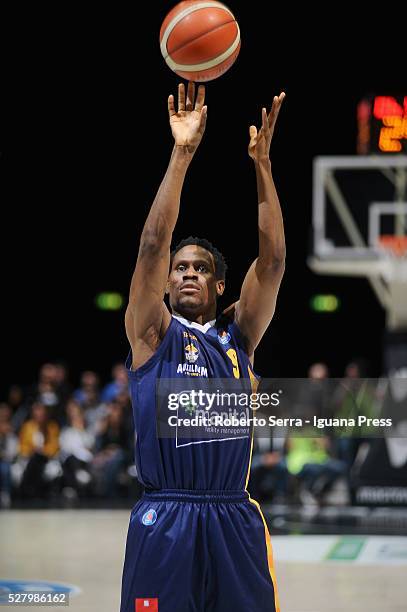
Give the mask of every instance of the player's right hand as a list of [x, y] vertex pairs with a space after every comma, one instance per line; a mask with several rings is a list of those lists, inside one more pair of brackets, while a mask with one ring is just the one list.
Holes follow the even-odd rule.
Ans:
[[178, 89], [178, 111], [175, 110], [174, 96], [170, 95], [168, 99], [168, 108], [170, 125], [176, 146], [186, 147], [189, 153], [193, 153], [199, 145], [205, 130], [207, 114], [207, 106], [204, 106], [205, 92], [204, 84], [199, 86], [197, 95], [195, 101], [195, 85], [191, 80], [188, 85], [187, 96], [185, 101], [185, 87], [183, 83], [179, 84]]

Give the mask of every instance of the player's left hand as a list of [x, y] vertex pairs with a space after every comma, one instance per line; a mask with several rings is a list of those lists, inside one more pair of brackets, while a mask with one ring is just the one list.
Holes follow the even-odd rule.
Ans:
[[262, 126], [258, 132], [256, 126], [252, 125], [249, 129], [250, 139], [248, 150], [249, 155], [254, 161], [258, 161], [269, 158], [270, 147], [274, 129], [281, 106], [285, 97], [285, 93], [283, 92], [278, 96], [274, 97], [272, 106], [269, 115], [267, 115], [266, 107], [262, 109]]

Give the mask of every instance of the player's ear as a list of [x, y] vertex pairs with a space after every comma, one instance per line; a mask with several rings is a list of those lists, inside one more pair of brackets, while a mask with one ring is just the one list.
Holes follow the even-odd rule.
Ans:
[[223, 280], [217, 280], [216, 283], [216, 287], [217, 295], [220, 296], [224, 293], [225, 287], [225, 281]]
[[169, 295], [169, 281], [168, 279], [166, 284], [165, 291], [165, 295]]

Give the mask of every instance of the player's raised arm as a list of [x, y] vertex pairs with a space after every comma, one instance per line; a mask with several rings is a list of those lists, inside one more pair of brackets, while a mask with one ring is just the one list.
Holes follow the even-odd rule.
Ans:
[[247, 340], [249, 353], [251, 356], [266, 330], [273, 316], [278, 292], [285, 266], [285, 255], [286, 251], [282, 213], [271, 171], [271, 164], [269, 155], [271, 142], [275, 125], [285, 94], [281, 93], [278, 97], [274, 97], [271, 110], [268, 116], [265, 108], [262, 109], [262, 126], [258, 132], [255, 126], [250, 127], [249, 155], [254, 161], [257, 181], [258, 201], [259, 253], [257, 258], [252, 264], [243, 283], [239, 300], [236, 305], [235, 316], [237, 324]]
[[[175, 109], [174, 95], [169, 96], [168, 103], [169, 120], [175, 143], [168, 168], [152, 205], [141, 236], [136, 266], [132, 279], [128, 306], [126, 312], [126, 330], [133, 352], [133, 368], [139, 367], [153, 354], [170, 323], [170, 314], [163, 301], [169, 269], [171, 240], [179, 212], [181, 190], [188, 167], [201, 140], [205, 129], [207, 109], [204, 105], [205, 91], [204, 86], [200, 86], [195, 100], [195, 85], [190, 81], [186, 97], [184, 84], [180, 84], [178, 90], [178, 110]], [[155, 153], [153, 144], [148, 144], [151, 148], [149, 155], [154, 158]]]

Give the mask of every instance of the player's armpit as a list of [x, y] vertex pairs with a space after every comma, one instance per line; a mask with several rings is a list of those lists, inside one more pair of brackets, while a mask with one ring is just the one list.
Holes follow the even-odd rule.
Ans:
[[154, 353], [158, 348], [171, 322], [171, 315], [163, 301], [162, 303], [161, 324], [160, 328], [153, 324], [145, 330], [144, 335], [140, 336], [136, 332], [133, 312], [129, 304], [126, 311], [125, 318], [126, 333], [132, 349], [132, 353], [133, 357], [132, 366], [134, 370], [142, 366]]
[[255, 350], [268, 327], [274, 314], [278, 292], [284, 272], [285, 266], [284, 260], [274, 262], [263, 266], [257, 258], [249, 268], [243, 283], [239, 300], [235, 305], [235, 320], [238, 326], [248, 343], [248, 351], [250, 355]]

